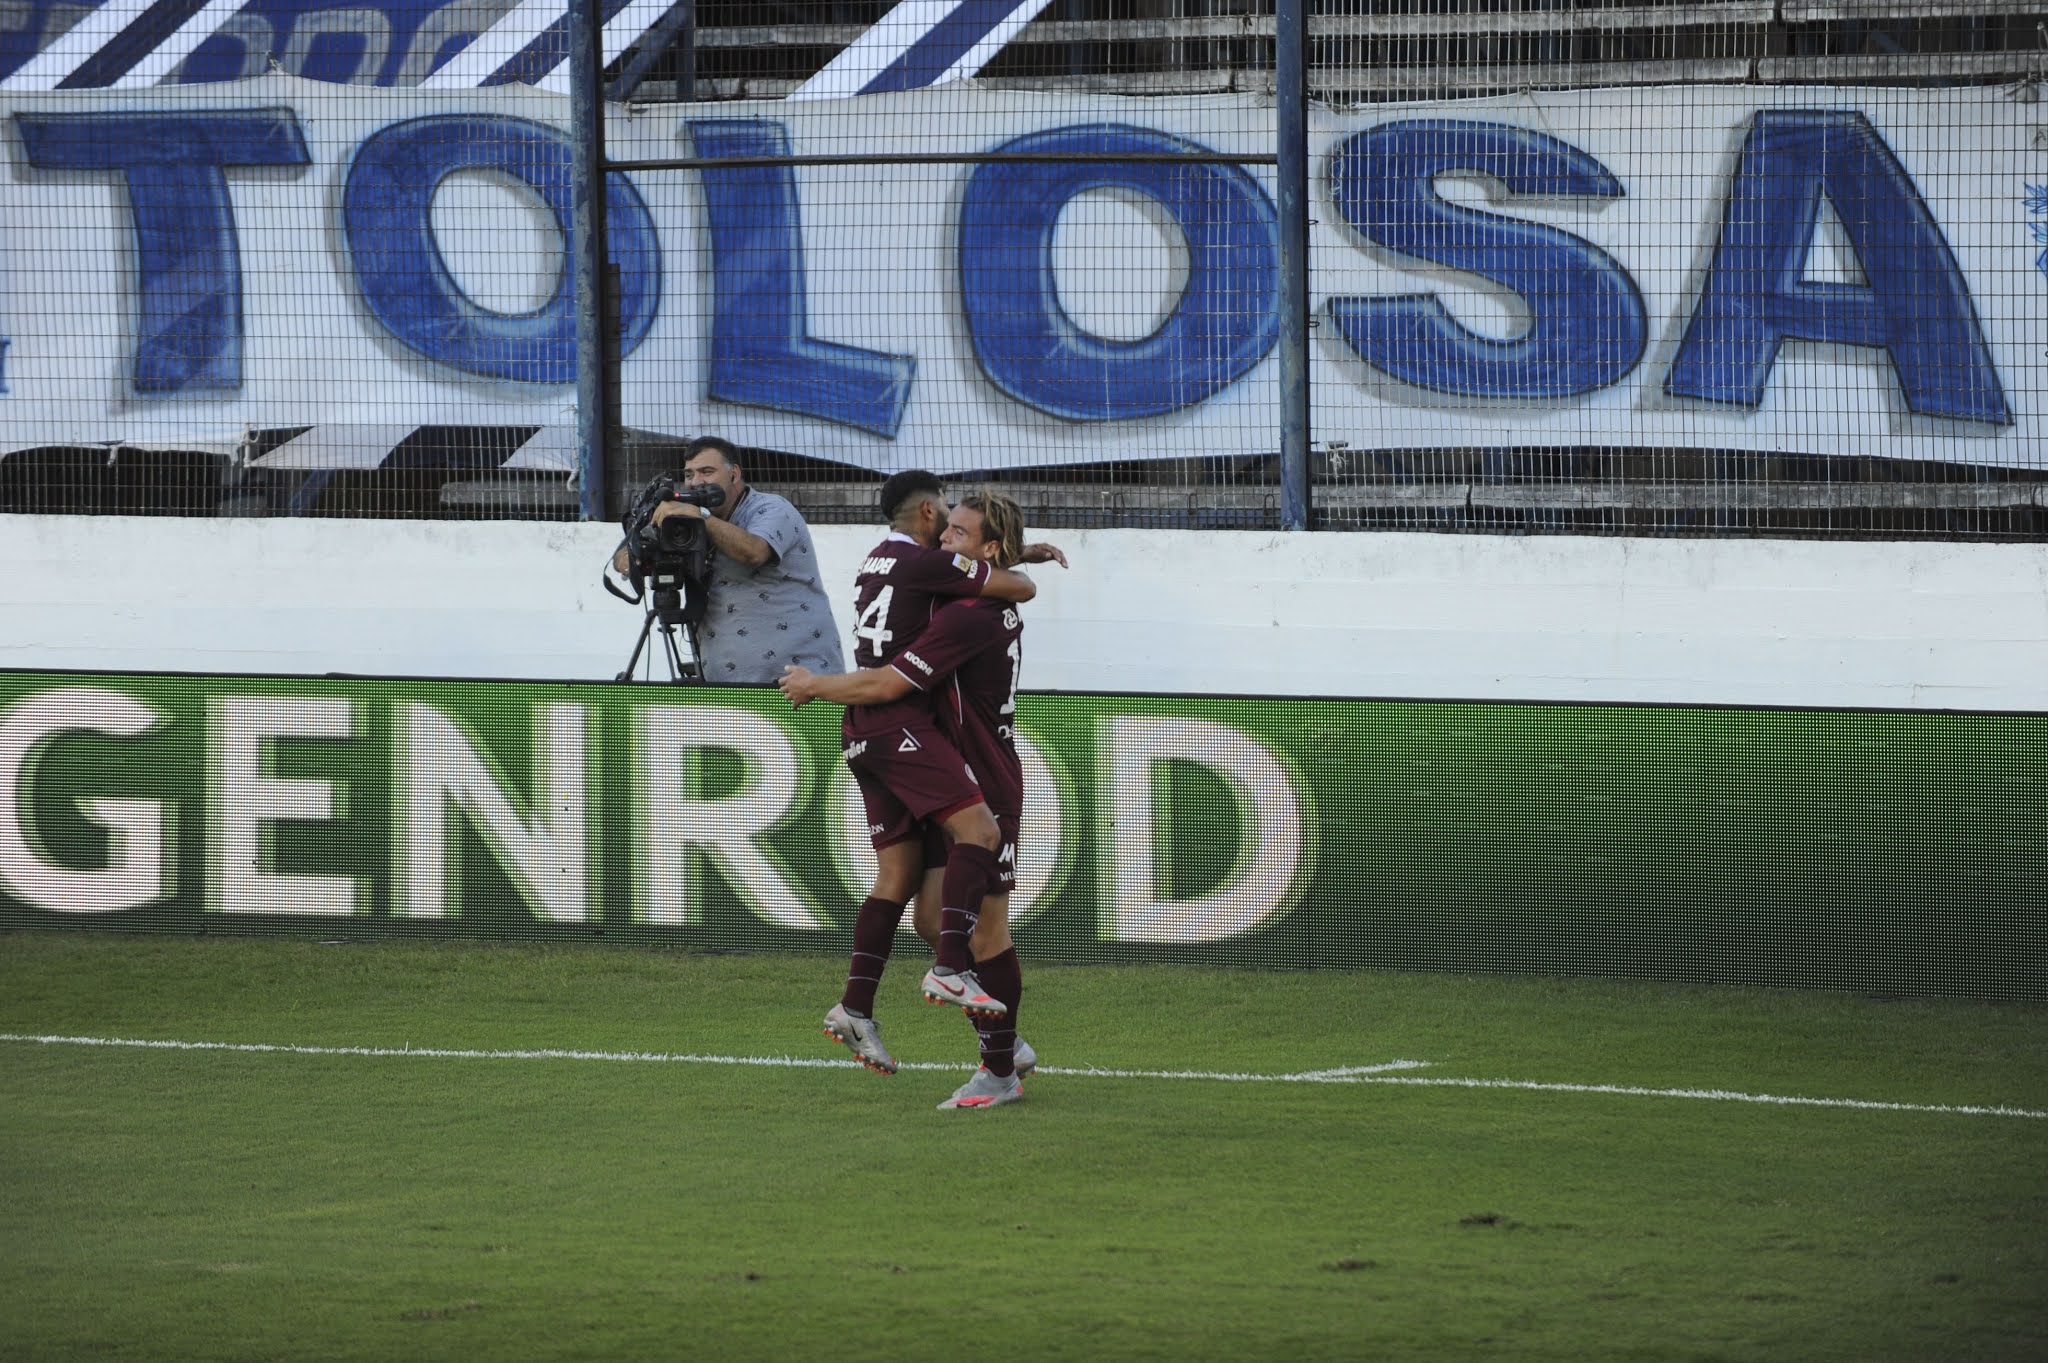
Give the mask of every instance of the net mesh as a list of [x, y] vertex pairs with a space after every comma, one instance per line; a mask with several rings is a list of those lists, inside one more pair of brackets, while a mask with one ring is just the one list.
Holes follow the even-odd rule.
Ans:
[[[699, 433], [739, 442], [753, 474], [821, 522], [870, 520], [874, 482], [905, 466], [1004, 483], [1037, 525], [1263, 529], [1281, 524], [1278, 337], [1308, 337], [1310, 504], [1318, 527], [1488, 532], [2040, 539], [2048, 530], [2035, 407], [2048, 250], [2048, 140], [2037, 107], [2046, 11], [2021, 3], [1309, 3], [1309, 311], [1279, 307], [1273, 8], [1234, 0], [1062, 0], [1011, 7], [604, 2], [608, 253], [617, 271], [617, 429], [602, 468], [610, 513]], [[0, 17], [10, 190], [0, 242], [0, 512], [559, 519], [578, 516], [572, 127], [565, 12], [496, 0], [151, 5], [24, 0]]]

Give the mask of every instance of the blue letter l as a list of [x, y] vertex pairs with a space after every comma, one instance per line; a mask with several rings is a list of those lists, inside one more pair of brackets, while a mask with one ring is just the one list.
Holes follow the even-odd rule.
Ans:
[[[710, 399], [817, 417], [893, 439], [900, 426], [914, 375], [915, 359], [813, 339], [807, 332], [799, 211], [794, 175], [788, 166], [748, 167], [701, 171], [712, 240], [714, 286]], [[787, 133], [780, 124], [766, 120], [708, 120], [688, 124], [698, 156], [708, 158], [788, 156]]]

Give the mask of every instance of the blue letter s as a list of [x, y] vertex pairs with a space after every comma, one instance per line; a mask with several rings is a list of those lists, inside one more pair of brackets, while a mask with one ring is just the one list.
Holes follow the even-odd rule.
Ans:
[[1457, 323], [1433, 295], [1330, 299], [1329, 309], [1339, 331], [1364, 362], [1416, 387], [1472, 398], [1520, 400], [1571, 397], [1610, 385], [1627, 375], [1641, 357], [1647, 338], [1646, 311], [1633, 281], [1611, 257], [1577, 236], [1557, 229], [1449, 204], [1435, 191], [1436, 176], [1464, 170], [1486, 174], [1517, 195], [1619, 198], [1624, 190], [1600, 162], [1552, 136], [1507, 125], [1450, 120], [1411, 120], [1384, 125], [1347, 139], [1333, 155], [1330, 186], [1337, 207], [1351, 226], [1380, 247], [1486, 278], [1516, 293], [1529, 307], [1532, 322], [1524, 336], [1506, 342], [1479, 335]]

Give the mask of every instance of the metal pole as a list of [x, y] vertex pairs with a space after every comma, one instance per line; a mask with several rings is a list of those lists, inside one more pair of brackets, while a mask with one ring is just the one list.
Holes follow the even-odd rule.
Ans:
[[688, 13], [676, 44], [679, 73], [676, 84], [677, 99], [682, 102], [695, 102], [695, 44], [696, 26], [694, 19], [694, 0], [686, 0]]
[[1052, 165], [1103, 164], [1278, 165], [1279, 157], [1270, 154], [1170, 153], [1133, 153], [1117, 151], [1101, 153], [1075, 152], [1022, 153], [984, 152], [911, 153], [907, 152], [715, 157], [679, 157], [614, 160], [606, 164], [610, 171], [662, 171], [807, 166], [1048, 164]]
[[1309, 187], [1306, 116], [1305, 22], [1303, 0], [1276, 0], [1277, 179], [1280, 234], [1280, 510], [1283, 529], [1307, 530], [1311, 520], [1309, 445], [1310, 438], [1308, 245]]
[[605, 493], [605, 458], [613, 414], [608, 409], [604, 338], [606, 241], [603, 106], [600, 95], [603, 65], [600, 0], [568, 0], [569, 57], [573, 132], [572, 243], [576, 309], [577, 456], [580, 515], [587, 520], [609, 519]]
[[673, 47], [680, 47], [679, 60], [678, 98], [686, 102], [693, 98], [693, 60], [694, 0], [677, 0], [658, 22], [637, 41], [635, 54], [624, 65], [608, 91], [608, 99], [621, 103], [631, 98], [647, 75]]

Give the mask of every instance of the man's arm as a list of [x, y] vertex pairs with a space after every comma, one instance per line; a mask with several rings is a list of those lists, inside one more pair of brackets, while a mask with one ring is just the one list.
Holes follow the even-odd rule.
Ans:
[[769, 542], [721, 518], [711, 515], [707, 510], [692, 503], [668, 500], [657, 507], [652, 518], [655, 525], [677, 515], [695, 518], [702, 524], [715, 549], [751, 569], [759, 569], [776, 556]]
[[988, 579], [983, 583], [980, 595], [1018, 603], [1028, 602], [1035, 597], [1037, 590], [1035, 584], [1029, 576], [1009, 569], [992, 569]]
[[797, 665], [789, 665], [777, 684], [793, 706], [799, 708], [810, 700], [820, 699], [847, 705], [877, 705], [900, 699], [916, 689], [909, 679], [892, 667], [863, 669], [855, 672], [821, 676]]
[[897, 700], [916, 692], [929, 692], [948, 680], [958, 669], [987, 648], [998, 645], [1002, 636], [993, 626], [993, 613], [973, 609], [961, 601], [942, 606], [931, 622], [884, 667], [822, 677], [798, 666], [788, 666], [778, 684], [796, 707], [813, 698], [853, 705], [877, 705]]

